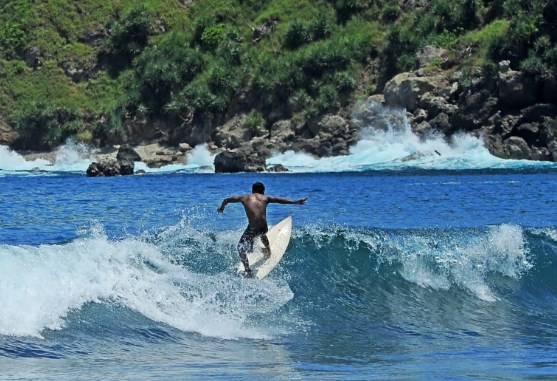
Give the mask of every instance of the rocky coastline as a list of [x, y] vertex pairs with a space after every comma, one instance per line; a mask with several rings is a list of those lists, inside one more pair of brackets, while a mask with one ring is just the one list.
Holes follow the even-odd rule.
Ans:
[[[365, 102], [374, 102], [389, 107], [405, 109], [413, 132], [424, 138], [433, 133], [440, 133], [448, 139], [459, 133], [466, 133], [483, 138], [486, 146], [493, 155], [501, 158], [549, 161], [557, 161], [557, 80], [553, 75], [537, 81], [520, 71], [512, 69], [508, 61], [501, 61], [494, 73], [479, 69], [466, 73], [451, 68], [442, 51], [436, 51], [434, 55], [442, 65], [423, 67], [415, 72], [401, 73], [386, 82], [382, 92], [371, 96]], [[205, 144], [214, 155], [215, 172], [235, 172], [286, 171], [282, 166], [266, 167], [265, 162], [272, 152], [302, 151], [318, 157], [346, 155], [350, 147], [358, 140], [360, 123], [374, 124], [373, 108], [366, 108], [357, 119], [353, 117], [356, 104], [347, 105], [334, 114], [320, 115], [308, 120], [295, 116], [295, 99], [290, 99], [287, 104], [278, 106], [265, 118], [272, 123], [268, 128], [251, 129], [246, 126], [247, 114], [239, 110], [229, 110], [224, 123], [215, 127], [199, 125], [192, 121], [188, 128], [176, 132], [170, 127], [157, 137], [133, 129], [130, 134], [133, 138], [123, 144], [106, 146], [87, 172], [90, 176], [129, 174], [133, 173], [133, 161], [139, 159], [152, 168], [174, 163], [184, 163], [186, 155], [198, 144]], [[6, 124], [0, 123], [0, 144], [10, 146], [18, 137], [17, 131]], [[51, 159], [49, 152], [24, 152], [24, 157]], [[119, 147], [133, 148], [134, 153], [122, 158], [119, 153]]]

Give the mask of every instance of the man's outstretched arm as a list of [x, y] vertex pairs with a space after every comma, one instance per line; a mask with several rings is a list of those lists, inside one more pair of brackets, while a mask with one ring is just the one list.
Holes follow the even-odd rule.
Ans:
[[223, 213], [225, 208], [228, 203], [237, 203], [242, 201], [242, 196], [230, 196], [232, 197], [225, 198], [222, 203], [220, 207], [217, 210], [218, 213]]
[[298, 200], [294, 200], [269, 196], [268, 198], [268, 202], [270, 203], [289, 204], [297, 204], [301, 205], [305, 203], [308, 199], [308, 197], [303, 198]]

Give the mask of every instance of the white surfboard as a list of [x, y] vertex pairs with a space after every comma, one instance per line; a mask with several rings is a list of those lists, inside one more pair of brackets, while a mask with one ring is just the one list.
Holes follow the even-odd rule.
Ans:
[[[289, 216], [271, 228], [266, 234], [269, 240], [271, 252], [271, 256], [267, 259], [264, 258], [262, 251], [263, 245], [258, 238], [254, 244], [254, 252], [247, 255], [248, 257], [249, 263], [255, 277], [259, 279], [265, 278], [279, 262], [283, 256], [286, 250], [290, 240], [292, 228], [292, 217]], [[244, 265], [240, 262], [237, 268], [238, 273], [244, 273]]]

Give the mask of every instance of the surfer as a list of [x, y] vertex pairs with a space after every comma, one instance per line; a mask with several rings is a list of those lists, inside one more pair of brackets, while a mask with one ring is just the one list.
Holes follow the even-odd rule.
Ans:
[[223, 213], [225, 208], [228, 203], [242, 203], [248, 220], [248, 226], [241, 237], [237, 247], [242, 264], [243, 263], [246, 277], [252, 277], [252, 271], [249, 266], [249, 262], [247, 257], [247, 253], [252, 252], [254, 240], [259, 236], [264, 246], [263, 253], [265, 258], [269, 258], [271, 254], [269, 241], [266, 235], [268, 228], [266, 213], [268, 203], [289, 204], [305, 204], [307, 197], [299, 200], [294, 200], [264, 195], [265, 189], [264, 183], [257, 182], [252, 185], [252, 193], [250, 194], [228, 197], [224, 199], [221, 205], [217, 210], [218, 213]]

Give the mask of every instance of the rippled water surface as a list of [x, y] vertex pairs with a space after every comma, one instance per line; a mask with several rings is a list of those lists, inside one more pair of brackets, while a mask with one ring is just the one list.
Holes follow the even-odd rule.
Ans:
[[[441, 171], [422, 170], [315, 173], [217, 175], [205, 173], [162, 173], [120, 178], [88, 178], [76, 173], [9, 175], [0, 178], [0, 379], [210, 379], [438, 379], [457, 378], [502, 379], [554, 379], [557, 375], [557, 282], [554, 275], [557, 270], [557, 172], [551, 169], [527, 170]], [[306, 205], [271, 205], [267, 213], [272, 224], [291, 214], [295, 220], [291, 244], [281, 264], [264, 281], [246, 281], [235, 276], [236, 244], [246, 224], [242, 206], [230, 204], [222, 216], [215, 212], [225, 196], [248, 192], [254, 181], [264, 181], [268, 194], [293, 198], [310, 197]]]

